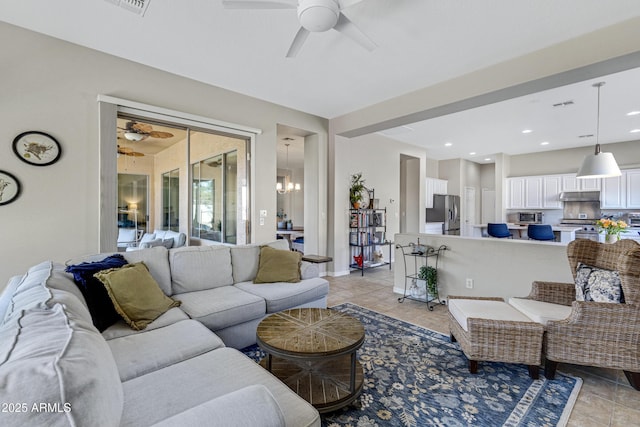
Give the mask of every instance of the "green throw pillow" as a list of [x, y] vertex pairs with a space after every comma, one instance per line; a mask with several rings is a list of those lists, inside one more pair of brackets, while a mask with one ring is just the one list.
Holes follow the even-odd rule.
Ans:
[[301, 278], [300, 270], [301, 260], [301, 253], [287, 250], [281, 250], [266, 246], [262, 246], [260, 251], [258, 271], [254, 283], [290, 282], [293, 283], [300, 282]]
[[150, 323], [171, 308], [178, 306], [182, 303], [166, 296], [152, 276], [144, 263], [140, 262], [113, 269], [105, 270], [95, 274], [95, 277], [103, 283], [118, 314], [135, 330], [143, 330]]

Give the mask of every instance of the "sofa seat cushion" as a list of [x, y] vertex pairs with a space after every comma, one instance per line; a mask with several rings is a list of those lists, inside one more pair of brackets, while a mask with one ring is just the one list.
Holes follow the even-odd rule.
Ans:
[[220, 347], [224, 347], [223, 341], [202, 324], [194, 320], [184, 320], [165, 327], [159, 328], [143, 333], [135, 334], [113, 339], [107, 342], [111, 350], [120, 374], [121, 381], [125, 381], [199, 355]]
[[154, 425], [154, 427], [178, 427], [203, 425], [203, 420], [216, 420], [216, 424], [227, 427], [244, 427], [249, 426], [272, 427], [282, 427], [286, 426], [284, 417], [277, 403], [267, 388], [261, 385], [251, 385], [203, 403], [173, 416]]
[[267, 313], [272, 313], [299, 306], [325, 297], [329, 291], [329, 283], [325, 279], [319, 278], [313, 278], [294, 283], [267, 283], [255, 284], [251, 282], [236, 283], [234, 286], [244, 291], [265, 299]]
[[562, 320], [568, 318], [572, 311], [572, 307], [529, 299], [523, 298], [509, 298], [509, 304], [528, 317], [532, 320], [545, 326], [546, 326], [548, 321]]
[[214, 331], [262, 317], [266, 314], [266, 305], [263, 298], [243, 291], [233, 286], [226, 286], [207, 290], [178, 294], [172, 297], [182, 302], [181, 309], [190, 317], [201, 322], [210, 329]]
[[102, 332], [102, 336], [107, 340], [113, 339], [125, 336], [142, 333], [152, 330], [170, 325], [179, 321], [189, 319], [189, 317], [179, 307], [173, 307], [152, 322], [142, 331], [138, 331], [133, 329], [122, 320], [119, 321]]
[[230, 248], [226, 246], [201, 246], [199, 247], [187, 247], [172, 249], [169, 254], [172, 283], [172, 290], [174, 294], [204, 290], [225, 286], [233, 284], [233, 280]]
[[449, 310], [451, 314], [462, 328], [467, 332], [469, 332], [467, 319], [474, 318], [508, 321], [531, 322], [532, 320], [519, 311], [503, 301], [485, 300], [463, 299], [454, 298], [456, 299], [449, 299], [448, 304]]
[[312, 426], [320, 426], [320, 418], [316, 409], [293, 392], [283, 383], [267, 371], [235, 349], [221, 348], [167, 367], [162, 370], [138, 377], [123, 383], [125, 401], [121, 425], [135, 427], [157, 423], [165, 419], [211, 400], [251, 385], [260, 384], [264, 385], [274, 397], [284, 416], [286, 425], [299, 427]]
[[[123, 407], [123, 391], [115, 362], [108, 346], [89, 319], [67, 312], [64, 305], [57, 303], [47, 309], [36, 308], [24, 310], [0, 326], [0, 379], [1, 400], [6, 403], [24, 403], [29, 411], [23, 412], [3, 413], [0, 417], [2, 426], [75, 426], [86, 425], [119, 426]], [[42, 403], [56, 406], [54, 411], [33, 411], [33, 407], [39, 408]]]

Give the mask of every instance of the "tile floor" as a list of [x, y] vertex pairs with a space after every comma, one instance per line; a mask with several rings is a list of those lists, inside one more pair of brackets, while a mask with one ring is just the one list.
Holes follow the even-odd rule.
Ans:
[[[557, 370], [583, 378], [583, 384], [569, 421], [568, 426], [572, 427], [611, 426], [640, 426], [640, 392], [630, 387], [622, 371], [561, 364]], [[393, 293], [393, 273], [385, 267], [366, 271], [363, 278], [358, 271], [348, 276], [334, 277], [325, 277], [330, 283], [328, 302], [329, 307], [342, 303], [349, 302], [443, 333], [448, 334], [446, 306], [437, 306], [430, 313], [424, 303], [408, 300], [398, 303], [398, 295]]]

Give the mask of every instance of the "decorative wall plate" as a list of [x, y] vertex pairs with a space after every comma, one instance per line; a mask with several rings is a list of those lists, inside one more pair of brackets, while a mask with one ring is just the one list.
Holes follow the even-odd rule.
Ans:
[[12, 202], [17, 199], [20, 193], [21, 189], [20, 184], [16, 177], [9, 173], [4, 171], [0, 170], [0, 205], [8, 204]]
[[45, 133], [37, 131], [30, 131], [19, 134], [13, 141], [13, 150], [18, 157], [27, 163], [38, 166], [45, 166], [55, 163], [59, 158], [61, 154], [61, 147], [55, 138]]

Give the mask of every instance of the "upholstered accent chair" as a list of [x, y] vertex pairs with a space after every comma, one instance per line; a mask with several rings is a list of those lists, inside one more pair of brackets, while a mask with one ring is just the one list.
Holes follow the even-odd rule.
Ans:
[[537, 281], [533, 283], [529, 299], [550, 303], [571, 306], [571, 315], [563, 320], [552, 320], [546, 323], [543, 347], [546, 360], [545, 376], [550, 379], [554, 378], [558, 362], [623, 370], [629, 381], [636, 390], [640, 390], [640, 244], [632, 240], [621, 240], [613, 244], [606, 244], [584, 239], [576, 239], [567, 246], [568, 259], [574, 279], [579, 275], [579, 271], [584, 265], [593, 267], [618, 273], [622, 290], [623, 302], [610, 302], [576, 301], [576, 285], [572, 283], [547, 282]]
[[487, 232], [489, 236], [499, 238], [514, 238], [510, 232], [506, 223], [487, 223]]
[[550, 241], [554, 241], [556, 238], [553, 232], [551, 225], [545, 224], [529, 224], [527, 229], [527, 233], [530, 240]]

